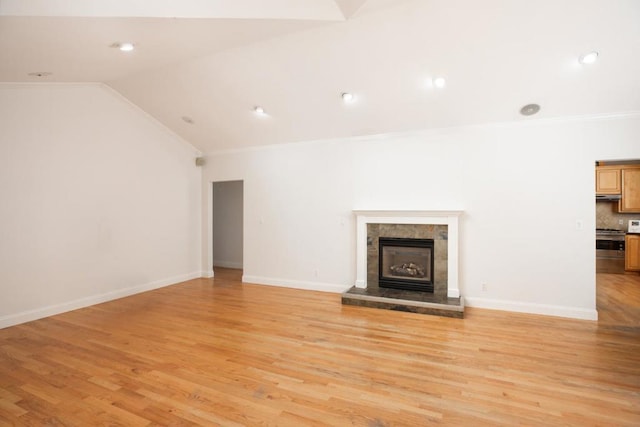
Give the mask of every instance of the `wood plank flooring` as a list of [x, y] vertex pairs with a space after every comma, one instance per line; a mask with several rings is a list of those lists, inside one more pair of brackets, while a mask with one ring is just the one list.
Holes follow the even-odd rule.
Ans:
[[596, 274], [598, 322], [601, 326], [607, 325], [613, 327], [640, 327], [640, 275], [634, 274]]
[[187, 426], [191, 425], [354, 426], [640, 426], [640, 319], [626, 315], [618, 328], [613, 308], [605, 325], [591, 322], [468, 308], [465, 320], [341, 305], [340, 295], [240, 283], [237, 271], [219, 271], [215, 279], [198, 279], [111, 302], [0, 330], [0, 425], [50, 426]]

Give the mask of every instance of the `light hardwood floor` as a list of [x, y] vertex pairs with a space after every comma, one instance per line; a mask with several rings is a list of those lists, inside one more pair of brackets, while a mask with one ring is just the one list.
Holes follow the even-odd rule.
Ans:
[[634, 274], [596, 274], [597, 292], [597, 299], [598, 321], [599, 325], [624, 328], [625, 327], [640, 327], [640, 275]]
[[[198, 279], [131, 297], [0, 330], [0, 425], [67, 426], [119, 425], [128, 426], [164, 425], [401, 426], [445, 425], [450, 426], [640, 426], [640, 318], [632, 319], [633, 310], [617, 325], [613, 309], [604, 325], [591, 322], [468, 308], [465, 320], [341, 305], [340, 295], [239, 283], [238, 271], [219, 271], [216, 279]], [[599, 276], [598, 281], [611, 282], [611, 278]], [[637, 289], [627, 292], [637, 296]]]

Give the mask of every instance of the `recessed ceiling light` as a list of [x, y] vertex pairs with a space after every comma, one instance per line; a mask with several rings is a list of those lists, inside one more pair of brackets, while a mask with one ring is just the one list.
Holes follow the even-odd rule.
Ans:
[[443, 77], [437, 77], [432, 79], [433, 86], [440, 89], [445, 87], [446, 85], [446, 79]]
[[598, 52], [594, 51], [583, 54], [579, 58], [579, 62], [583, 64], [591, 64], [593, 63], [597, 60], [598, 56]]
[[540, 106], [537, 104], [527, 104], [520, 109], [520, 113], [523, 115], [528, 116], [534, 115], [540, 111]]
[[254, 112], [259, 115], [266, 115], [266, 112], [263, 107], [259, 106], [255, 106], [254, 108]]
[[128, 43], [128, 42], [126, 43], [121, 43], [119, 47], [120, 50], [124, 52], [134, 51], [134, 46], [132, 43]]
[[345, 103], [350, 103], [355, 101], [355, 95], [351, 93], [347, 92], [343, 92], [341, 95], [342, 98]]
[[47, 77], [52, 75], [52, 73], [50, 72], [32, 72], [28, 73], [28, 76], [35, 77]]
[[116, 42], [109, 46], [113, 48], [118, 48], [120, 51], [127, 52], [133, 51], [135, 49], [135, 45], [133, 43], [127, 42]]

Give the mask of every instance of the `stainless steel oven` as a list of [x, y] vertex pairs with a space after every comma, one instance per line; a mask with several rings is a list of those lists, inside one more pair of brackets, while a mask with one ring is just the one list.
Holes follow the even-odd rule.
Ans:
[[625, 232], [621, 230], [605, 229], [596, 229], [596, 273], [613, 273], [624, 274], [625, 250], [625, 239], [624, 241]]

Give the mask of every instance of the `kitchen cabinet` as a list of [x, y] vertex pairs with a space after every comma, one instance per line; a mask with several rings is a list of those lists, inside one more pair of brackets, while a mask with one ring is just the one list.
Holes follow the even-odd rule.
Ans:
[[640, 271], [640, 234], [627, 234], [625, 237], [625, 271]]
[[625, 166], [621, 168], [621, 185], [622, 195], [619, 204], [619, 212], [632, 213], [640, 213], [640, 166]]
[[596, 194], [621, 194], [622, 187], [621, 186], [621, 166], [596, 166]]

